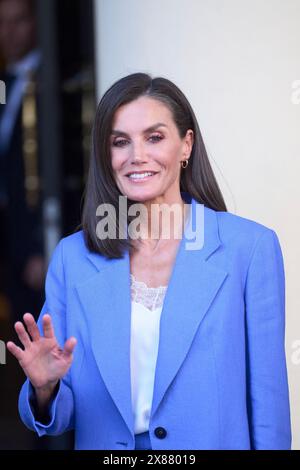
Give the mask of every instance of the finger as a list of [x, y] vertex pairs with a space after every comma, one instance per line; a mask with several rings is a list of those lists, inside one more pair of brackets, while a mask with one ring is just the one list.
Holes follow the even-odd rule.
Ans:
[[15, 323], [15, 330], [17, 334], [19, 339], [25, 348], [26, 348], [30, 347], [31, 343], [31, 340], [23, 324], [19, 321]]
[[22, 359], [24, 352], [23, 350], [12, 342], [8, 342], [7, 344], [7, 348], [11, 354], [13, 354], [19, 362]]
[[44, 337], [47, 338], [51, 338], [55, 337], [54, 331], [52, 323], [51, 317], [49, 314], [45, 314], [43, 317], [43, 327]]
[[25, 323], [28, 331], [33, 341], [36, 341], [40, 339], [40, 333], [37, 325], [34, 318], [30, 313], [26, 313], [23, 317]]
[[70, 337], [65, 343], [63, 352], [66, 357], [68, 357], [72, 355], [75, 347], [77, 343], [77, 339], [74, 337]]

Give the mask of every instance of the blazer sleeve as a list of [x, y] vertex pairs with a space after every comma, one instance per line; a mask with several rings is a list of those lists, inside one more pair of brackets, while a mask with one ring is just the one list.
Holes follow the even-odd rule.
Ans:
[[[24, 383], [20, 392], [19, 399], [19, 411], [21, 419], [28, 428], [37, 432], [39, 436], [48, 435], [57, 435], [74, 428], [74, 403], [71, 384], [70, 370], [60, 382], [55, 396], [49, 406], [49, 421], [45, 424], [36, 420], [34, 413], [34, 390], [28, 379]], [[46, 312], [51, 315], [56, 337], [62, 348], [66, 340], [66, 329], [65, 284], [63, 262], [63, 239], [55, 249], [50, 262], [46, 278], [46, 299], [38, 320], [38, 326], [42, 333], [42, 317]]]
[[291, 449], [291, 433], [288, 384], [285, 353], [285, 279], [283, 258], [277, 235], [273, 230], [267, 229], [259, 238], [254, 248], [248, 270], [245, 289], [247, 364], [247, 397], [251, 443], [251, 448], [260, 450], [277, 449]]

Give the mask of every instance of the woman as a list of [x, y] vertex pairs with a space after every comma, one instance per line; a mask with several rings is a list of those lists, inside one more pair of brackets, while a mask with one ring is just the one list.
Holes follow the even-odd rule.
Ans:
[[[9, 341], [7, 347], [18, 360], [28, 378], [20, 393], [19, 408], [23, 422], [40, 435], [56, 435], [75, 428], [75, 449], [289, 449], [291, 440], [288, 391], [284, 344], [284, 270], [281, 250], [276, 233], [263, 225], [228, 213], [208, 159], [197, 121], [190, 105], [181, 91], [168, 80], [137, 73], [119, 80], [104, 95], [98, 107], [93, 133], [93, 146], [83, 214], [82, 230], [62, 240], [54, 252], [46, 280], [46, 300], [37, 325], [29, 312], [15, 327], [24, 350]], [[178, 210], [169, 219], [170, 236], [162, 237], [165, 223], [160, 209], [173, 206]], [[138, 204], [141, 216], [134, 226], [134, 204]], [[190, 233], [196, 237], [196, 242], [187, 243]], [[103, 220], [110, 231], [106, 237]]]

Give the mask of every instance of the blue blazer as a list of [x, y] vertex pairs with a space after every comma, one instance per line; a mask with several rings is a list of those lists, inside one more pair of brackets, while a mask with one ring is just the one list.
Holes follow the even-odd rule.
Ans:
[[[186, 250], [186, 233], [180, 243], [162, 311], [160, 327], [160, 338], [149, 432], [152, 449], [290, 449], [291, 439], [288, 386], [284, 344], [285, 310], [284, 266], [278, 238], [274, 231], [260, 224], [227, 212], [218, 212], [204, 206], [204, 246], [197, 250]], [[98, 254], [89, 252], [85, 245], [82, 231], [61, 240], [52, 257], [46, 280], [46, 300], [41, 315], [47, 312], [52, 315], [56, 334], [61, 346], [71, 334], [78, 340], [72, 365], [67, 375], [61, 380], [58, 392], [51, 405], [49, 422], [43, 425], [35, 419], [31, 406], [32, 389], [28, 379], [23, 386], [19, 398], [19, 409], [22, 421], [40, 435], [56, 435], [75, 428], [75, 449], [93, 449], [130, 450], [135, 448], [131, 394], [130, 369], [130, 331], [131, 311], [130, 288], [130, 265], [128, 252], [122, 259], [109, 260]], [[164, 437], [154, 432], [159, 426], [165, 429]], [[194, 212], [198, 203], [192, 198], [191, 207]]]

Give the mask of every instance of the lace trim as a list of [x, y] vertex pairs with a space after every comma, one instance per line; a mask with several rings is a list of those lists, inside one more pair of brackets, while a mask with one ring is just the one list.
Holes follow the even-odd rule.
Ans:
[[141, 304], [150, 310], [156, 309], [162, 306], [167, 288], [169, 286], [148, 287], [147, 284], [142, 281], [137, 281], [132, 273], [130, 274], [131, 286], [131, 300]]

